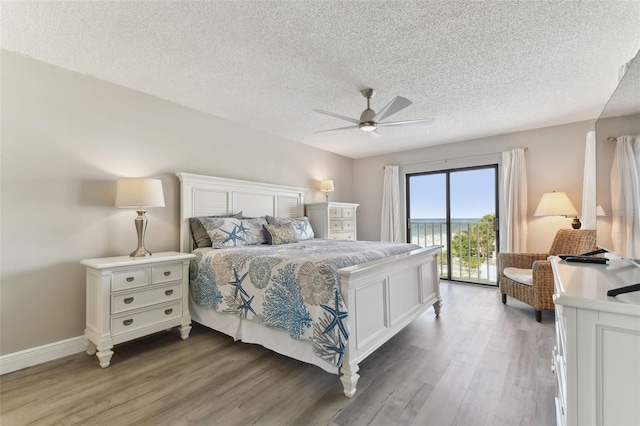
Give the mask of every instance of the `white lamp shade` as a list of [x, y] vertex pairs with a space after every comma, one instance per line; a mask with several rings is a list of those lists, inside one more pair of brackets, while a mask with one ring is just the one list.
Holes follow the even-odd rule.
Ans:
[[161, 207], [165, 206], [161, 180], [157, 179], [124, 178], [118, 180], [117, 184], [116, 203], [116, 207], [123, 208]]
[[534, 216], [577, 216], [578, 212], [577, 211], [567, 196], [564, 192], [553, 192], [551, 193], [544, 193], [535, 211]]
[[320, 190], [323, 191], [330, 192], [334, 191], [334, 185], [333, 180], [324, 180], [320, 182]]

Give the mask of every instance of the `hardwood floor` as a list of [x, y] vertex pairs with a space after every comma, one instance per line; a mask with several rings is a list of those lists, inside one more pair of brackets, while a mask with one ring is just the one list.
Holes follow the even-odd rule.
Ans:
[[189, 339], [182, 342], [177, 331], [165, 332], [116, 346], [110, 368], [100, 369], [97, 358], [81, 353], [0, 377], [0, 424], [6, 426], [31, 424], [164, 425], [370, 425], [555, 425], [553, 376], [550, 370], [550, 358], [554, 340], [553, 312], [543, 312], [543, 323], [536, 323], [533, 308], [511, 299], [503, 306], [497, 289], [445, 282], [441, 283], [444, 306], [440, 318], [436, 318], [432, 308], [362, 363], [357, 393], [351, 400], [344, 396], [339, 378], [320, 369], [271, 352], [258, 346], [234, 342], [228, 337], [195, 324]]

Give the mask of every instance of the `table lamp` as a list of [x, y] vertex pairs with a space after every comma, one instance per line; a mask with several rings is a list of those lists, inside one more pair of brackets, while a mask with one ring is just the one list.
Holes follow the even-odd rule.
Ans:
[[135, 226], [137, 231], [138, 241], [138, 247], [129, 255], [132, 257], [140, 257], [149, 256], [153, 254], [144, 247], [144, 241], [147, 223], [145, 208], [152, 207], [163, 207], [165, 206], [161, 179], [128, 178], [118, 179], [117, 185], [116, 202], [116, 207], [121, 208], [136, 208], [138, 216], [135, 219]]
[[548, 193], [544, 193], [534, 213], [534, 216], [562, 216], [569, 217], [573, 216], [574, 218], [571, 224], [573, 229], [579, 229], [581, 225], [580, 221], [577, 217], [578, 213], [566, 194], [565, 192], [554, 192]]

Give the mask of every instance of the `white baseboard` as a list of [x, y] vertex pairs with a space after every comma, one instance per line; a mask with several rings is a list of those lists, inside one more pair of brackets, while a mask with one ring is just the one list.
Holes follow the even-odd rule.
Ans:
[[82, 336], [72, 338], [13, 353], [0, 356], [0, 376], [9, 373], [32, 366], [40, 364], [70, 355], [85, 351], [86, 347], [84, 336]]

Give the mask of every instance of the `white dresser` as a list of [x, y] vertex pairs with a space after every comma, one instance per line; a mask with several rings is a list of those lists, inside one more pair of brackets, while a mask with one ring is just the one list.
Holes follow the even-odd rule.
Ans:
[[86, 320], [85, 337], [87, 344], [87, 352], [91, 355], [96, 353], [103, 368], [108, 367], [113, 353], [112, 349], [114, 345], [180, 325], [181, 339], [187, 339], [191, 329], [191, 319], [188, 307], [188, 294], [189, 264], [194, 255], [175, 252], [165, 252], [137, 258], [126, 256], [82, 260], [81, 264], [86, 265]]
[[608, 265], [568, 263], [554, 256], [551, 260], [555, 281], [556, 347], [554, 348], [552, 365], [556, 378], [556, 412], [558, 425], [640, 425], [640, 292], [629, 293], [611, 297], [606, 296], [607, 290], [640, 282], [640, 269], [620, 259], [611, 259]]
[[306, 204], [306, 214], [314, 231], [315, 238], [345, 240], [356, 240], [356, 211], [359, 204], [349, 203], [330, 202]]

